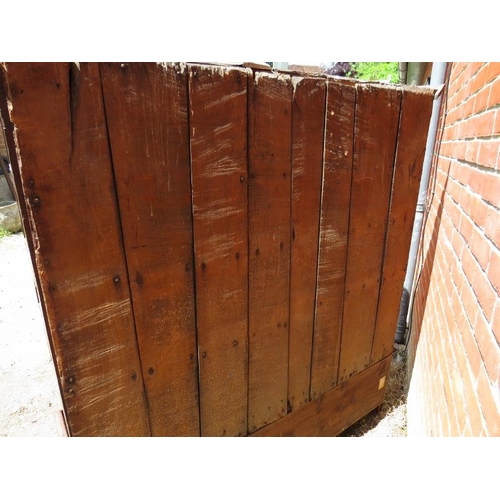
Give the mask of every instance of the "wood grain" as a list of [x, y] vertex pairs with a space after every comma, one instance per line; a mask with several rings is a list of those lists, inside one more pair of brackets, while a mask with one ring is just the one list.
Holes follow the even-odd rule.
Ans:
[[247, 188], [247, 85], [248, 72], [244, 70], [199, 66], [189, 66], [190, 125], [195, 248], [197, 317], [200, 362], [200, 392], [201, 426], [203, 436], [228, 436], [247, 435], [248, 355], [248, 229]]
[[311, 398], [316, 398], [336, 385], [339, 360], [347, 251], [347, 246], [353, 153], [354, 113], [355, 107], [355, 88], [351, 85], [332, 80], [328, 81], [324, 156], [323, 182], [317, 287], [311, 381]]
[[356, 108], [353, 171], [345, 293], [339, 373], [339, 381], [343, 381], [369, 366], [378, 301], [392, 180], [395, 155], [401, 96], [401, 91], [394, 87], [366, 84], [359, 84], [356, 88]]
[[415, 212], [426, 144], [427, 134], [430, 119], [434, 91], [427, 88], [415, 88], [410, 91], [404, 90], [402, 96], [401, 111], [392, 195], [381, 285], [371, 357], [371, 365], [392, 352], [403, 286], [412, 234], [412, 228]]
[[[392, 356], [388, 356], [379, 362], [326, 392], [319, 397], [277, 421], [257, 431], [251, 436], [258, 437], [330, 437], [336, 436], [382, 403], [385, 395], [386, 383]], [[383, 387], [379, 388], [382, 377], [386, 377]]]
[[152, 431], [154, 436], [199, 436], [199, 422], [193, 260], [192, 216], [190, 179], [187, 80], [186, 71], [174, 66], [162, 66], [155, 63], [127, 64], [110, 63], [101, 65], [105, 103], [121, 216], [139, 346], [148, 398]]
[[9, 64], [3, 68], [11, 120], [15, 126], [18, 172], [32, 237], [36, 263], [56, 367], [71, 434], [75, 436], [142, 436], [150, 434], [150, 429], [130, 300], [127, 271], [118, 220], [118, 210], [109, 150], [98, 65], [81, 63], [79, 70], [74, 64], [50, 63]]
[[290, 207], [291, 185], [291, 113], [292, 89], [290, 78], [283, 75], [256, 73], [249, 86], [249, 322], [249, 392], [248, 425], [251, 432], [287, 414], [288, 366], [289, 279], [290, 275]]
[[292, 113], [292, 234], [290, 292], [289, 384], [288, 389], [289, 408], [293, 411], [309, 401], [312, 342], [314, 322], [318, 252], [318, 238], [323, 158], [324, 123], [325, 116], [326, 84], [324, 80], [318, 79], [294, 77], [292, 81], [294, 87]]

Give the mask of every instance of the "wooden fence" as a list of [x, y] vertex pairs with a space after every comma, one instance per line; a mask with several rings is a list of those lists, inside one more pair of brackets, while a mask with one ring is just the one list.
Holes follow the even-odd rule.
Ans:
[[41, 64], [3, 64], [2, 69], [2, 113], [16, 177], [25, 226], [70, 431], [73, 436], [117, 435], [194, 436], [297, 435], [335, 435], [381, 403], [390, 362], [433, 95], [429, 89], [401, 88], [316, 76], [297, 76], [233, 67], [173, 64]]

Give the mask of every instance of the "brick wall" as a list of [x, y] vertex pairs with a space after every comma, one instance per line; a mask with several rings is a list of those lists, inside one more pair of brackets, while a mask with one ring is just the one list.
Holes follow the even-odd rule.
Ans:
[[408, 401], [408, 434], [435, 436], [500, 436], [500, 404], [499, 391], [500, 347], [500, 176], [499, 156], [500, 134], [500, 63], [453, 63], [450, 70], [448, 87], [444, 97], [428, 200], [428, 214], [420, 247], [411, 333], [408, 350], [412, 373]]

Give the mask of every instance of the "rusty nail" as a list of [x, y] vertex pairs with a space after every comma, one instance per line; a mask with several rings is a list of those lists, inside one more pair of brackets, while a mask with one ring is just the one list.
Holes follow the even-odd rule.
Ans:
[[203, 358], [206, 358], [207, 354], [206, 352], [203, 352], [202, 355]]
[[244, 180], [244, 176], [240, 176], [240, 181], [243, 182]]
[[194, 359], [194, 355], [192, 354], [190, 354], [190, 360], [193, 360]]
[[73, 377], [69, 377], [68, 380], [68, 381], [71, 385], [74, 381], [74, 378]]
[[50, 292], [54, 292], [55, 291], [55, 287], [54, 286], [50, 286], [49, 289]]
[[201, 266], [202, 270], [205, 270], [206, 268], [206, 266], [205, 262], [202, 262]]
[[280, 242], [280, 249], [283, 249], [284, 247], [284, 243], [282, 242]]
[[233, 346], [237, 346], [238, 345], [238, 341], [236, 340], [233, 341]]
[[137, 379], [137, 374], [135, 373], [134, 372], [131, 376], [132, 380], [136, 381], [135, 380]]
[[44, 262], [45, 265], [48, 265], [49, 264], [49, 260], [47, 259], [45, 259]]
[[122, 68], [123, 70], [126, 66], [126, 64], [122, 63], [120, 65], [121, 70]]
[[113, 280], [115, 284], [118, 284], [120, 282], [120, 278], [118, 275], [114, 277]]
[[33, 200], [33, 204], [35, 204], [35, 205], [40, 203], [40, 198], [38, 197], [34, 197]]
[[185, 267], [186, 271], [190, 271], [191, 269], [191, 264], [189, 263], [187, 263]]
[[255, 252], [256, 255], [259, 255], [260, 254], [260, 250], [257, 248]]
[[28, 184], [29, 187], [33, 187], [34, 183], [34, 179], [29, 179]]
[[286, 174], [285, 171], [283, 174], [283, 178], [286, 178]]
[[240, 255], [238, 251], [236, 254], [236, 259], [239, 259]]
[[148, 371], [149, 374], [152, 375], [153, 375], [155, 371], [153, 367], [150, 367]]

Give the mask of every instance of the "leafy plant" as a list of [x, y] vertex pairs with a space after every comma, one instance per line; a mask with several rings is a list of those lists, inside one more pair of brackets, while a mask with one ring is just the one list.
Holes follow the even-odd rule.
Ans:
[[398, 62], [357, 62], [351, 64], [351, 72], [350, 76], [363, 80], [374, 81], [388, 81], [392, 83], [399, 83]]
[[4, 237], [9, 236], [12, 234], [11, 232], [1, 227], [0, 228], [0, 239]]

